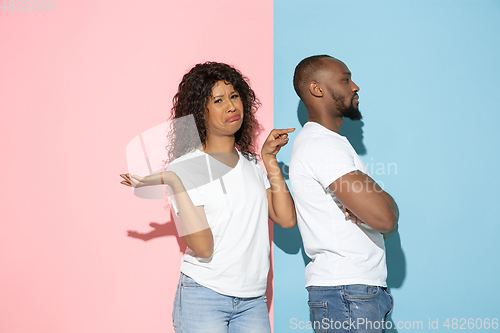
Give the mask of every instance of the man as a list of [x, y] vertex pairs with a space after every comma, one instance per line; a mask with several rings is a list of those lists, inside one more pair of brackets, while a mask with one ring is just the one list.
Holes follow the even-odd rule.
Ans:
[[362, 118], [359, 108], [358, 86], [352, 81], [350, 71], [342, 61], [326, 55], [307, 57], [296, 66], [294, 77], [294, 88], [306, 107], [309, 119], [294, 141], [290, 164], [290, 178], [296, 206], [298, 223], [306, 254], [313, 260], [306, 266], [306, 288], [309, 293], [309, 304], [316, 332], [382, 332], [386, 326], [385, 319], [392, 309], [392, 297], [386, 290], [387, 273], [385, 255], [384, 234], [388, 235], [396, 231], [399, 212], [396, 204], [392, 197], [380, 188], [368, 174], [367, 169], [347, 139], [338, 133], [343, 123], [343, 116], [357, 121]]

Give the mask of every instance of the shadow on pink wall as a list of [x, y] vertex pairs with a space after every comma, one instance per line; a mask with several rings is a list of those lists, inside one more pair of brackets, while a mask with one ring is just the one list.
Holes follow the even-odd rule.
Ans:
[[[184, 253], [187, 247], [185, 243], [182, 238], [178, 236], [176, 227], [173, 218], [171, 211], [169, 220], [163, 223], [153, 222], [149, 222], [150, 231], [145, 231], [127, 230], [127, 236], [133, 238], [141, 240], [146, 242], [157, 238], [166, 237], [170, 236], [175, 237], [179, 247], [179, 252]], [[268, 276], [266, 296], [268, 301], [267, 303], [269, 312], [271, 307], [273, 295], [273, 265], [271, 265], [270, 270]], [[273, 239], [273, 222], [269, 219], [269, 227], [270, 239]], [[272, 261], [272, 253], [271, 255], [271, 263]], [[272, 249], [271, 240], [270, 245]]]
[[149, 240], [162, 237], [173, 236], [176, 238], [179, 248], [180, 253], [184, 253], [187, 247], [185, 243], [182, 238], [177, 235], [177, 231], [173, 219], [172, 212], [170, 215], [170, 219], [164, 223], [152, 222], [148, 223], [151, 228], [149, 231], [143, 232], [138, 231], [134, 230], [127, 230], [127, 236], [133, 238], [139, 239], [145, 241], [149, 241]]

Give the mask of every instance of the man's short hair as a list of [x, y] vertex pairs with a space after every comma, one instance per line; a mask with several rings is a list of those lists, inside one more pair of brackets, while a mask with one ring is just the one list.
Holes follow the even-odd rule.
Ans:
[[324, 58], [328, 58], [335, 59], [328, 55], [314, 55], [304, 59], [296, 66], [293, 79], [293, 83], [295, 91], [300, 98], [303, 99], [304, 86], [309, 83], [313, 75], [318, 69], [322, 67]]

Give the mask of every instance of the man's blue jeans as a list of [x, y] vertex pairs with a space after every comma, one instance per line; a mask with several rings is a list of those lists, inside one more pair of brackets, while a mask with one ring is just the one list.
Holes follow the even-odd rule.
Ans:
[[368, 332], [372, 333], [384, 332], [386, 328], [390, 328], [392, 323], [387, 326], [385, 321], [393, 307], [393, 297], [387, 292], [385, 288], [374, 286], [356, 284], [354, 285], [332, 286], [313, 286], [307, 287], [309, 294], [309, 300], [308, 304], [312, 315], [315, 332], [320, 333], [342, 332], [349, 333], [353, 333]]

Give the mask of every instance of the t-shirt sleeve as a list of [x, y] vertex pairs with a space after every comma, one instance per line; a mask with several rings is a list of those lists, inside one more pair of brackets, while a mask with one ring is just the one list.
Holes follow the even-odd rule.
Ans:
[[343, 141], [341, 138], [321, 136], [312, 139], [308, 142], [307, 147], [304, 151], [304, 161], [306, 168], [310, 171], [312, 175], [322, 186], [325, 190], [331, 184], [342, 176], [358, 169], [355, 164], [354, 156], [347, 142]]

